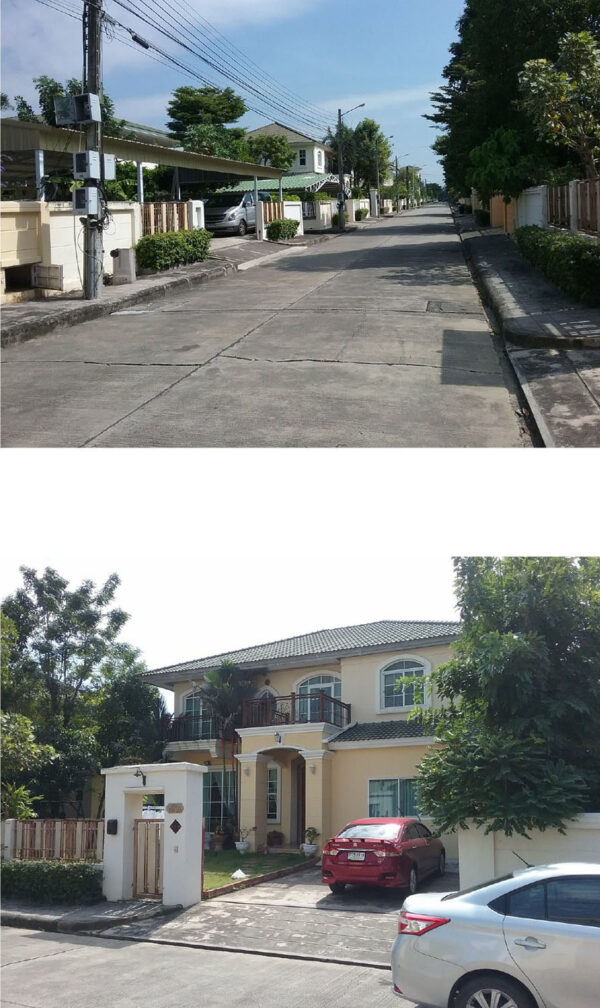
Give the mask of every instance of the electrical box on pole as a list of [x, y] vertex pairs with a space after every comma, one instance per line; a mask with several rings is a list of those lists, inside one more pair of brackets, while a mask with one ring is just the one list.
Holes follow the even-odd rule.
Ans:
[[100, 209], [100, 202], [98, 189], [94, 186], [87, 186], [74, 189], [73, 194], [73, 212], [88, 215], [86, 216], [98, 217]]
[[87, 93], [75, 96], [54, 98], [55, 121], [57, 126], [67, 126], [77, 124], [100, 123], [102, 119], [100, 101], [98, 94]]

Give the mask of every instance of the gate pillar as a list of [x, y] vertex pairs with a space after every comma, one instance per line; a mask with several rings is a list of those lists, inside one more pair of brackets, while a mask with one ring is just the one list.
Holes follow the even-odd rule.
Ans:
[[204, 766], [184, 762], [163, 764], [146, 764], [114, 767], [101, 770], [106, 779], [104, 869], [103, 892], [108, 901], [131, 899], [134, 891], [134, 820], [142, 817], [143, 795], [163, 793], [165, 806], [164, 837], [161, 854], [163, 886], [162, 901], [165, 906], [190, 906], [200, 901], [202, 892], [203, 828], [203, 774], [207, 771]]

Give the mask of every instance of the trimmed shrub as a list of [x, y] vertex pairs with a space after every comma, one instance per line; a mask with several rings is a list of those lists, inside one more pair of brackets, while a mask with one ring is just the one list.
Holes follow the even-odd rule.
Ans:
[[588, 305], [600, 305], [600, 244], [596, 244], [582, 237], [571, 235], [563, 232], [544, 229], [534, 226], [527, 226], [515, 230], [515, 239], [520, 250], [525, 257], [563, 290]]
[[[283, 201], [301, 201], [301, 197], [297, 194], [284, 191], [283, 196]], [[274, 202], [279, 202], [279, 192], [278, 191], [274, 192], [270, 192], [271, 200]]]
[[360, 221], [364, 219], [368, 216], [368, 210], [365, 208], [357, 208], [355, 211], [355, 220]]
[[136, 259], [138, 267], [162, 270], [205, 260], [209, 255], [211, 234], [203, 229], [145, 235], [136, 245]]
[[292, 238], [295, 236], [299, 226], [299, 221], [288, 219], [275, 219], [267, 225], [267, 236], [269, 241], [275, 241]]
[[[339, 213], [335, 211], [332, 215], [332, 224], [333, 226], [337, 226], [339, 222]], [[347, 222], [348, 220], [348, 212], [344, 210], [344, 217]]]
[[3, 893], [5, 898], [24, 898], [38, 902], [84, 903], [102, 899], [102, 870], [85, 862], [37, 861], [22, 861], [15, 860], [4, 862], [2, 868]]

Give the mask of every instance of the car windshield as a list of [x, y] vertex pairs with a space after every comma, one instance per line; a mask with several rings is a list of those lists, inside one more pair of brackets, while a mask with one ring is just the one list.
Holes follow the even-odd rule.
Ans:
[[206, 205], [209, 206], [226, 207], [238, 205], [242, 198], [241, 194], [226, 194], [214, 194], [209, 196], [206, 201]]
[[510, 873], [503, 876], [488, 880], [482, 883], [447, 894], [442, 897], [442, 900], [448, 900], [457, 898], [468, 894], [473, 893], [492, 885], [513, 878], [513, 874]]
[[338, 834], [338, 838], [349, 839], [355, 839], [362, 838], [367, 839], [390, 840], [395, 839], [398, 834], [399, 828], [398, 824], [390, 823], [380, 823], [378, 824], [352, 824], [348, 826]]

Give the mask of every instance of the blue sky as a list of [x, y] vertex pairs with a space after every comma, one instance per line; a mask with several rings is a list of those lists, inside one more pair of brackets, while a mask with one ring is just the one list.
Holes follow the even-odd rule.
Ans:
[[[463, 0], [424, 0], [419, 4], [395, 0], [380, 0], [371, 11], [362, 0], [177, 0], [121, 0], [130, 8], [176, 15], [189, 40], [198, 13], [267, 74], [299, 97], [283, 97], [276, 87], [257, 80], [258, 72], [253, 66], [254, 82], [292, 107], [297, 116], [267, 108], [258, 96], [245, 96], [262, 112], [248, 112], [240, 123], [250, 128], [275, 119], [320, 136], [320, 128], [299, 122], [300, 100], [319, 106], [318, 121], [334, 120], [339, 106], [344, 110], [363, 101], [366, 106], [346, 118], [353, 126], [365, 115], [379, 122], [385, 134], [393, 134], [392, 145], [401, 162], [422, 165], [425, 178], [442, 182], [441, 170], [430, 147], [436, 133], [421, 115], [429, 109], [428, 93], [441, 83], [441, 72], [448, 58], [448, 47], [456, 36], [456, 22], [464, 7]], [[32, 0], [2, 0], [4, 20], [2, 89], [12, 97], [18, 92], [33, 100], [32, 77], [44, 73], [62, 80], [81, 73], [81, 28], [77, 20]], [[103, 85], [115, 102], [118, 114], [133, 121], [163, 127], [166, 120], [166, 104], [173, 89], [184, 84], [201, 84], [175, 68], [153, 61], [145, 51], [105, 37]], [[220, 87], [232, 83], [141, 21], [115, 0], [104, 0], [105, 11], [193, 68]], [[82, 7], [81, 0], [49, 0], [78, 14]], [[226, 47], [223, 38], [212, 36], [211, 44]], [[239, 67], [239, 55], [228, 52], [229, 59]]]

